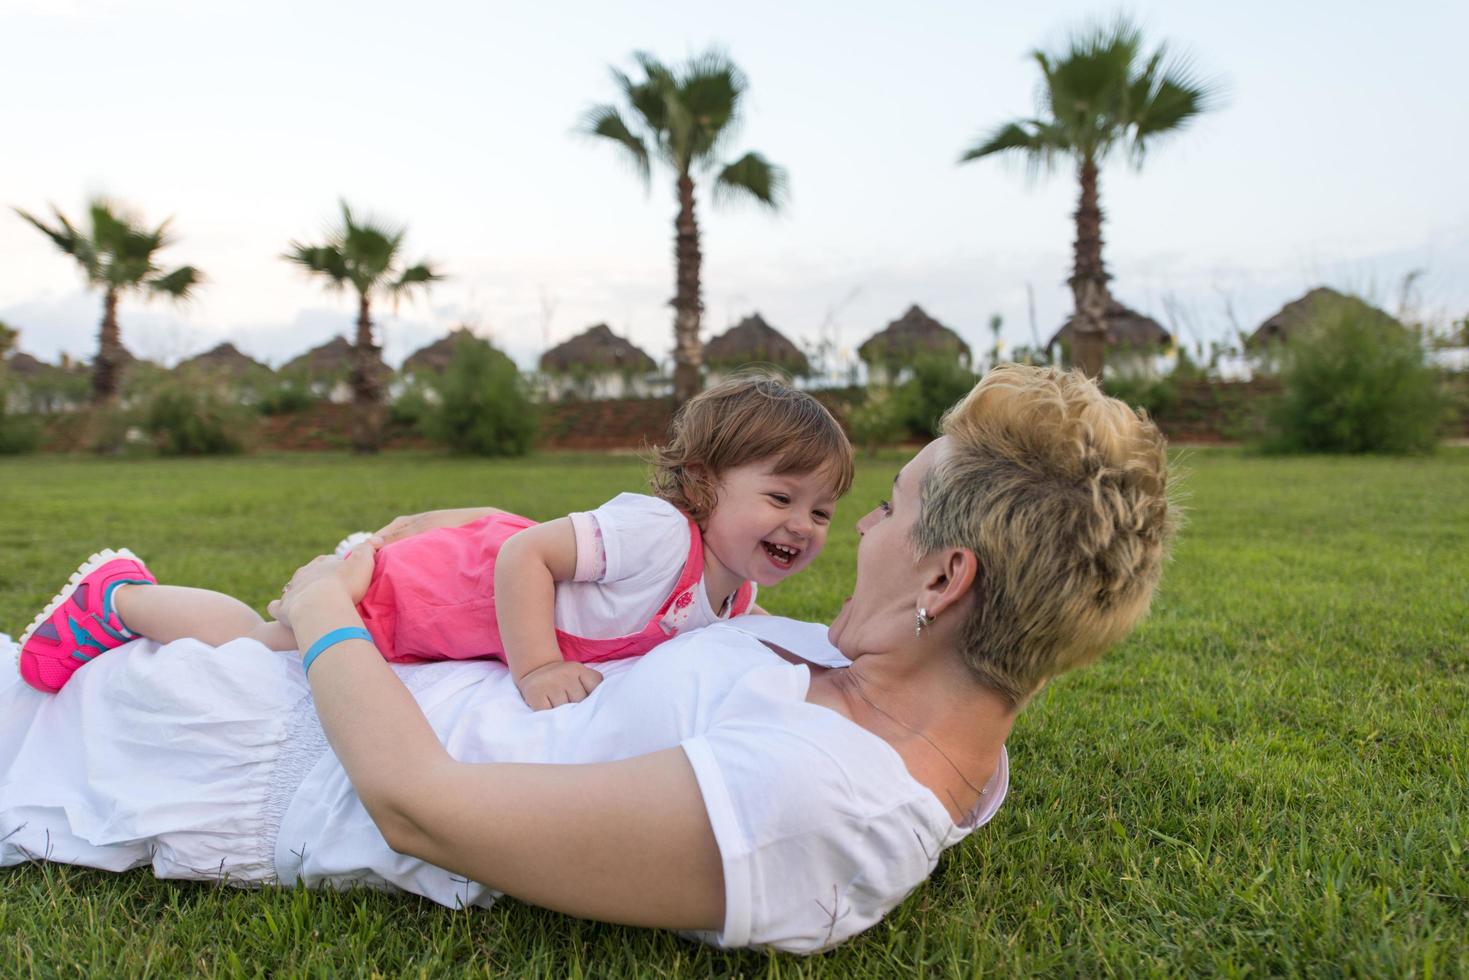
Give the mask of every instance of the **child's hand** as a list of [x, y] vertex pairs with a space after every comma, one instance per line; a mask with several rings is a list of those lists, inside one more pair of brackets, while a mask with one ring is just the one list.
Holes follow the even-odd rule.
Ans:
[[533, 710], [542, 710], [581, 701], [591, 693], [601, 682], [603, 678], [599, 672], [584, 665], [573, 661], [559, 661], [540, 666], [523, 677], [516, 683], [524, 700]]

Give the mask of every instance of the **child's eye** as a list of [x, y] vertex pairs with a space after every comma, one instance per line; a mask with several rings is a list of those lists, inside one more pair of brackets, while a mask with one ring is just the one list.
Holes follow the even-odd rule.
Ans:
[[776, 502], [782, 505], [788, 505], [790, 502], [790, 498], [788, 495], [781, 493], [771, 493], [767, 495]]
[[817, 523], [824, 524], [828, 524], [831, 519], [831, 515], [829, 511], [819, 510], [813, 512], [812, 516]]

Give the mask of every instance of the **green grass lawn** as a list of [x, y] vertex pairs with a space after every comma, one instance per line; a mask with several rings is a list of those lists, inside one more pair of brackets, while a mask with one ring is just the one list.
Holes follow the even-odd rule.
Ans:
[[[302, 973], [626, 975], [639, 974], [1225, 974], [1469, 975], [1469, 451], [1451, 450], [1427, 460], [1263, 459], [1219, 449], [1185, 454], [1188, 519], [1150, 621], [1099, 665], [1053, 684], [1022, 717], [1011, 739], [1012, 794], [994, 822], [945, 856], [934, 877], [883, 923], [835, 952], [807, 960], [714, 952], [662, 933], [591, 924], [505, 900], [490, 911], [453, 912], [413, 898], [365, 893], [261, 892], [155, 882], [145, 871], [115, 876], [44, 864], [0, 872], [0, 975]], [[489, 502], [544, 519], [641, 486], [642, 467], [634, 457], [548, 456], [517, 462], [460, 461], [431, 456], [303, 456], [222, 461], [0, 460], [0, 628], [16, 634], [89, 551], [129, 545], [165, 580], [222, 588], [259, 604], [274, 596], [292, 568], [349, 532], [426, 508]], [[829, 618], [852, 585], [855, 518], [885, 493], [901, 458], [863, 459], [826, 551], [811, 571], [761, 596], [771, 611], [813, 619]]]

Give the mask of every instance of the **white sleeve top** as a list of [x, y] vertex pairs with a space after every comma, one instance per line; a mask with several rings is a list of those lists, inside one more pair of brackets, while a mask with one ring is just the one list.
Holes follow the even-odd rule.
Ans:
[[[694, 771], [721, 857], [726, 913], [720, 929], [693, 937], [725, 947], [755, 946], [807, 954], [839, 942], [874, 924], [931, 873], [940, 853], [992, 817], [1007, 792], [1008, 766], [1004, 753], [972, 819], [956, 826], [931, 790], [914, 780], [891, 745], [837, 713], [806, 701], [811, 670], [778, 657], [760, 637], [818, 663], [839, 666], [847, 662], [826, 640], [826, 627], [763, 616], [745, 616], [668, 641], [643, 658], [604, 663], [605, 681], [584, 701], [541, 713], [525, 707], [503, 663], [462, 661], [395, 667], [450, 754], [465, 762], [579, 763], [615, 760], [680, 746]], [[388, 848], [321, 734], [298, 657], [240, 639], [215, 649], [187, 639], [163, 646], [140, 639], [96, 659], [55, 697], [25, 686], [9, 657], [0, 657], [0, 867], [40, 857], [117, 871], [149, 864], [158, 877], [328, 887], [359, 885], [409, 891], [449, 906], [490, 905], [495, 891]]]
[[[990, 819], [1005, 795], [1009, 773], [1004, 755], [971, 822], [955, 826], [942, 802], [908, 773], [899, 755], [888, 743], [827, 708], [807, 703], [810, 668], [788, 663], [759, 641], [760, 636], [816, 662], [845, 663], [819, 625], [762, 616], [748, 616], [666, 642], [643, 658], [609, 664], [604, 682], [583, 702], [544, 712], [527, 710], [500, 664], [485, 664], [483, 676], [469, 684], [453, 664], [416, 667], [410, 682], [452, 755], [466, 762], [595, 762], [627, 758], [680, 744], [694, 770], [721, 855], [726, 906], [723, 928], [693, 937], [723, 947], [761, 946], [805, 954], [827, 948], [871, 926], [931, 874], [941, 852]], [[286, 812], [275, 849], [281, 882], [318, 885], [351, 881], [400, 887], [450, 905], [490, 903], [496, 893], [388, 849], [362, 808], [336, 759], [328, 754], [307, 776]]]
[[[688, 517], [665, 500], [644, 494], [623, 493], [592, 511], [569, 514], [577, 542], [577, 566], [574, 581], [557, 583], [554, 618], [558, 630], [594, 640], [621, 637], [641, 631], [672, 593], [690, 552], [691, 536]], [[684, 632], [720, 621], [720, 611], [713, 608], [701, 576], [691, 605], [679, 611], [678, 631]]]

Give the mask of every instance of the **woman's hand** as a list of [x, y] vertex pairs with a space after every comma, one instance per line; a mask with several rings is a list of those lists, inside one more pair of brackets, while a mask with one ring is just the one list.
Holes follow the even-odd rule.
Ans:
[[582, 701], [600, 684], [603, 678], [599, 672], [582, 664], [571, 661], [557, 661], [532, 670], [517, 681], [518, 688], [527, 705], [536, 710], [542, 710]]
[[323, 588], [340, 590], [354, 605], [364, 597], [371, 581], [375, 554], [377, 546], [375, 542], [366, 542], [359, 545], [343, 560], [330, 556], [319, 556], [297, 570], [283, 590], [281, 598], [270, 603], [266, 611], [281, 622], [290, 625], [291, 612]]

